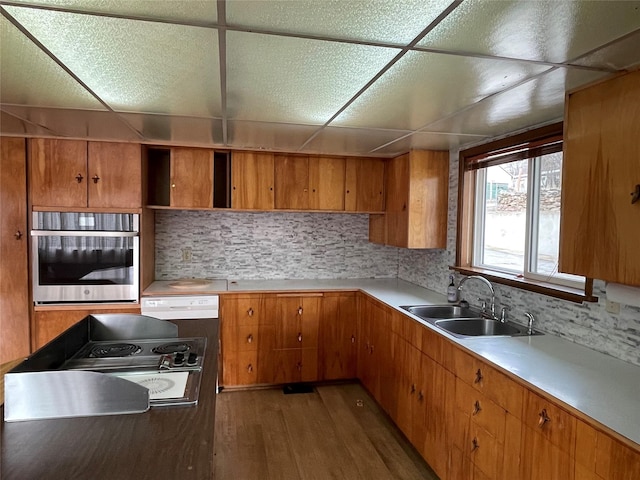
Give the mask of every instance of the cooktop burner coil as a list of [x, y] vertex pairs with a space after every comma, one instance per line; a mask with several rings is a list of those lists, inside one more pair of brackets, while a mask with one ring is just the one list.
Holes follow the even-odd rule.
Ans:
[[89, 353], [89, 357], [97, 358], [124, 357], [137, 354], [142, 350], [141, 347], [135, 344], [127, 343], [112, 343], [99, 345], [92, 348]]
[[186, 353], [190, 351], [191, 345], [187, 343], [183, 342], [170, 342], [172, 343], [167, 343], [157, 346], [152, 349], [152, 352], [158, 354]]

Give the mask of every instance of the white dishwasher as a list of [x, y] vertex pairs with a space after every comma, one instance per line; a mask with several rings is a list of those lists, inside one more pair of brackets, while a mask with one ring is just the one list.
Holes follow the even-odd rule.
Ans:
[[219, 295], [175, 295], [171, 296], [156, 296], [142, 297], [141, 302], [141, 314], [167, 320], [174, 320], [207, 319], [205, 318], [217, 319], [219, 310]]

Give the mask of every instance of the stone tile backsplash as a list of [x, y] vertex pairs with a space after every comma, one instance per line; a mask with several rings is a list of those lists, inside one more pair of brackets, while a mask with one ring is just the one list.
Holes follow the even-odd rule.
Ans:
[[[169, 279], [199, 277], [232, 279], [399, 278], [444, 294], [455, 258], [458, 168], [458, 152], [452, 152], [450, 163], [448, 233], [447, 250], [411, 250], [380, 246], [368, 242], [368, 215], [275, 212], [261, 213], [246, 212], [156, 211], [156, 279]], [[519, 323], [526, 323], [524, 312], [534, 313], [538, 321], [536, 328], [608, 354], [627, 362], [640, 365], [640, 308], [622, 306], [619, 315], [606, 312], [603, 282], [595, 281], [594, 293], [601, 299], [599, 303], [577, 304], [501, 285], [495, 285], [498, 304], [510, 306], [509, 317]], [[482, 287], [469, 282], [468, 297], [473, 304], [476, 297], [486, 295]], [[183, 262], [183, 249], [190, 249], [191, 259]]]

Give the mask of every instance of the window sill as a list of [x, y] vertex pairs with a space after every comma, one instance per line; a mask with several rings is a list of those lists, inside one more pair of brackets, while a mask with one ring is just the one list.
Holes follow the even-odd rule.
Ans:
[[593, 283], [592, 279], [587, 279], [584, 290], [544, 282], [521, 278], [515, 275], [503, 273], [475, 267], [465, 267], [451, 266], [450, 269], [465, 275], [479, 275], [484, 277], [494, 283], [503, 284], [508, 286], [578, 303], [587, 302], [597, 302], [599, 298], [592, 295]]

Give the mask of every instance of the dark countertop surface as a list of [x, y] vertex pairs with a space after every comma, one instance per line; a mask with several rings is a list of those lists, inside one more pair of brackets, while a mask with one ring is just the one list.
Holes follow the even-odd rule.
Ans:
[[[213, 479], [213, 472], [215, 404], [218, 352], [218, 319], [173, 321], [179, 326], [179, 336], [206, 336], [208, 340], [198, 405], [194, 407], [155, 407], [142, 414], [121, 415], [2, 423], [0, 432], [1, 450], [0, 479], [5, 480], [84, 480], [117, 479], [154, 480], [165, 479], [196, 480]], [[0, 415], [5, 414], [0, 407]]]

